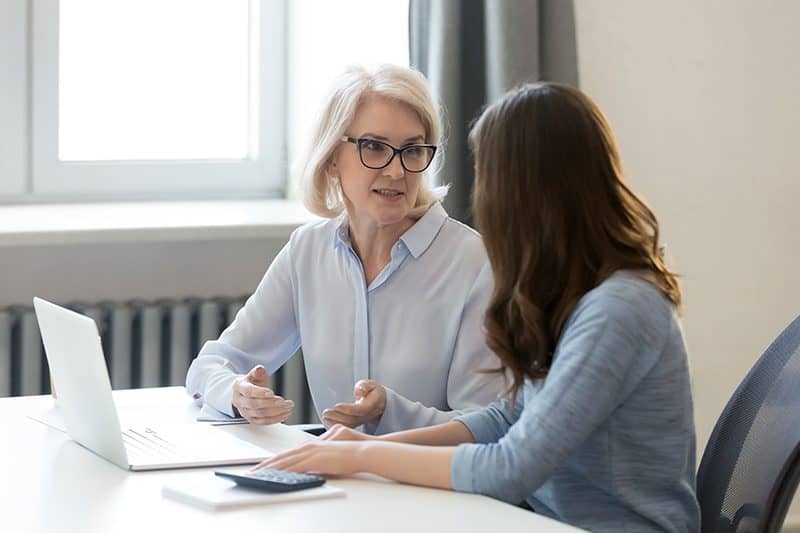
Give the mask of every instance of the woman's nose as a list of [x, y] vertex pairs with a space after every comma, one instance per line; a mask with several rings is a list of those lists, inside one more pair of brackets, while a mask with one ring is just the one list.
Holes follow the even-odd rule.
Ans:
[[395, 155], [387, 166], [383, 170], [385, 175], [390, 178], [395, 179], [403, 178], [405, 174], [405, 170], [402, 166], [399, 153]]

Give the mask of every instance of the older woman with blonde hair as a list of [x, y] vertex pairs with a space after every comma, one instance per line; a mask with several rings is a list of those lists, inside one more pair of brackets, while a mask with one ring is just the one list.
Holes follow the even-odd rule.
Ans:
[[423, 75], [406, 68], [384, 66], [371, 73], [361, 67], [347, 70], [336, 82], [325, 103], [303, 167], [304, 201], [309, 210], [325, 218], [297, 229], [270, 266], [254, 294], [218, 340], [206, 343], [188, 371], [187, 390], [196, 399], [230, 415], [240, 414], [256, 425], [285, 421], [294, 405], [269, 389], [268, 378], [302, 346], [309, 386], [318, 414], [327, 427], [336, 423], [378, 434], [445, 422], [471, 408], [486, 405], [495, 398], [502, 384], [499, 376], [472, 372], [493, 363], [480, 324], [491, 292], [491, 271], [483, 244], [475, 231], [448, 217], [439, 201], [446, 191], [430, 187], [426, 177], [441, 156], [441, 125]]

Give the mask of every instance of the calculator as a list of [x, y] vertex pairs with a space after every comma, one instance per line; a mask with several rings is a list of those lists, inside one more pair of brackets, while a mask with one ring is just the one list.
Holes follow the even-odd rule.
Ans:
[[264, 469], [253, 472], [248, 472], [236, 473], [220, 471], [215, 471], [215, 475], [231, 480], [239, 485], [268, 492], [287, 492], [301, 490], [320, 486], [325, 483], [325, 478], [321, 476], [312, 474], [290, 472], [273, 469]]

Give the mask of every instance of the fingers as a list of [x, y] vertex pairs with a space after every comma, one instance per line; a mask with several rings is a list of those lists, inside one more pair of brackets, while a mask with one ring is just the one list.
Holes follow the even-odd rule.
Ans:
[[363, 435], [347, 426], [339, 424], [335, 424], [322, 435], [320, 436], [319, 440], [363, 440]]
[[380, 419], [386, 407], [387, 399], [386, 389], [377, 380], [360, 380], [355, 384], [354, 393], [356, 401], [351, 403], [340, 403], [322, 412], [322, 420], [326, 427], [339, 423], [349, 427], [356, 427], [366, 422]]
[[334, 407], [324, 410], [322, 414], [322, 421], [327, 426], [339, 423], [349, 427], [356, 427], [373, 419], [374, 403], [370, 398], [366, 398], [363, 402], [355, 403], [337, 403]]
[[328, 410], [340, 413], [348, 416], [357, 417], [363, 417], [368, 414], [369, 410], [367, 406], [363, 404], [349, 403], [338, 403], [332, 408]]
[[349, 427], [356, 427], [359, 425], [358, 420], [351, 417], [346, 417], [334, 414], [328, 413], [323, 413], [322, 421], [325, 427], [329, 428], [337, 424], [340, 424]]
[[269, 375], [265, 367], [261, 365], [257, 365], [251, 369], [245, 377], [245, 381], [250, 383], [264, 387], [267, 387]]
[[259, 391], [245, 391], [244, 393], [240, 390], [234, 394], [234, 402], [240, 404], [245, 407], [253, 408], [258, 407], [265, 407], [286, 401], [283, 397], [275, 395], [270, 389], [262, 389]]
[[341, 424], [350, 428], [354, 428], [365, 422], [362, 417], [347, 415], [334, 409], [328, 409], [322, 412], [322, 418], [323, 424], [327, 427], [331, 427], [337, 424]]
[[302, 472], [304, 471], [297, 468], [306, 458], [306, 452], [297, 452], [299, 453], [294, 453], [288, 456], [278, 458], [277, 456], [273, 458], [263, 466], [259, 465], [256, 469], [268, 468], [289, 471]]
[[291, 411], [272, 417], [264, 417], [244, 416], [251, 424], [260, 425], [270, 425], [284, 422], [289, 418]]
[[325, 467], [321, 467], [318, 458], [307, 454], [300, 457], [296, 457], [283, 463], [278, 463], [273, 468], [280, 470], [302, 473], [313, 473], [317, 474], [324, 473]]
[[322, 422], [325, 427], [328, 428], [332, 427], [338, 424], [353, 428], [358, 427], [359, 423], [355, 420], [345, 420], [323, 416], [322, 418]]
[[237, 383], [236, 390], [238, 393], [245, 397], [252, 398], [261, 398], [259, 399], [270, 398], [275, 396], [274, 392], [268, 388], [251, 383], [245, 380], [242, 380]]
[[255, 466], [252, 470], [253, 471], [269, 468], [285, 470], [288, 470], [290, 466], [300, 461], [311, 453], [313, 448], [312, 442], [299, 447], [283, 452], [265, 460]]
[[266, 386], [268, 382], [268, 371], [261, 365], [256, 365], [244, 376], [234, 382], [232, 403], [241, 416], [253, 424], [266, 425], [282, 422], [288, 418], [294, 406], [294, 403], [279, 396]]
[[337, 442], [322, 442], [318, 441], [309, 442], [299, 447], [277, 455], [262, 462], [254, 470], [266, 468], [297, 472], [309, 472], [338, 475], [346, 475], [362, 470], [363, 465], [358, 462], [355, 443]]
[[294, 407], [294, 402], [275, 395], [272, 390], [242, 380], [235, 385], [233, 403], [241, 415], [251, 423], [264, 425], [277, 423], [286, 420]]
[[319, 436], [318, 440], [337, 440], [337, 436], [342, 433], [342, 429], [346, 427], [340, 424], [335, 424], [328, 428], [326, 432]]
[[267, 375], [266, 369], [263, 365], [259, 364], [251, 369], [246, 376], [255, 378], [259, 377], [263, 377]]
[[354, 397], [358, 400], [363, 398], [369, 394], [373, 390], [377, 387], [378, 383], [374, 380], [364, 380], [362, 379], [357, 382], [354, 388]]
[[290, 400], [285, 400], [279, 397], [262, 400], [254, 400], [245, 398], [234, 404], [241, 414], [250, 421], [254, 419], [267, 419], [270, 421], [261, 421], [261, 423], [273, 423], [285, 420], [293, 409], [295, 403]]
[[240, 414], [249, 422], [258, 425], [269, 425], [283, 422], [287, 420], [291, 413], [291, 410], [287, 411], [282, 411], [278, 413], [263, 415], [265, 414], [239, 410]]
[[287, 420], [291, 413], [291, 411], [285, 411], [275, 415], [263, 416], [257, 416], [253, 413], [243, 412], [239, 412], [249, 423], [257, 425], [268, 425], [281, 423]]

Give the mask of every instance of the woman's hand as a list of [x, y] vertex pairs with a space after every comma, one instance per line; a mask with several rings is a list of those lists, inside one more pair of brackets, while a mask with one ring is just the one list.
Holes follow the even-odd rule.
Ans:
[[367, 435], [346, 426], [337, 423], [320, 436], [318, 440], [341, 441], [356, 441], [379, 440], [378, 437]]
[[269, 468], [286, 471], [348, 476], [362, 472], [371, 473], [401, 482], [448, 489], [452, 488], [451, 479], [452, 458], [457, 448], [445, 446], [420, 446], [369, 439], [365, 441], [338, 441], [315, 439], [296, 448], [279, 454], [266, 460], [254, 467], [253, 471]]
[[245, 419], [252, 424], [265, 425], [278, 423], [286, 420], [294, 406], [293, 402], [276, 395], [268, 386], [268, 373], [262, 365], [257, 365], [245, 376], [235, 381], [233, 387], [232, 404]]
[[298, 447], [276, 455], [262, 462], [251, 470], [254, 471], [267, 468], [287, 471], [339, 475], [350, 475], [362, 471], [361, 454], [366, 443], [356, 442], [340, 442], [322, 441], [318, 439], [306, 443]]
[[338, 403], [334, 407], [324, 410], [322, 414], [322, 422], [327, 427], [339, 424], [353, 428], [368, 422], [379, 420], [386, 408], [387, 398], [386, 390], [381, 384], [374, 380], [361, 380], [356, 383], [354, 390], [355, 403]]

